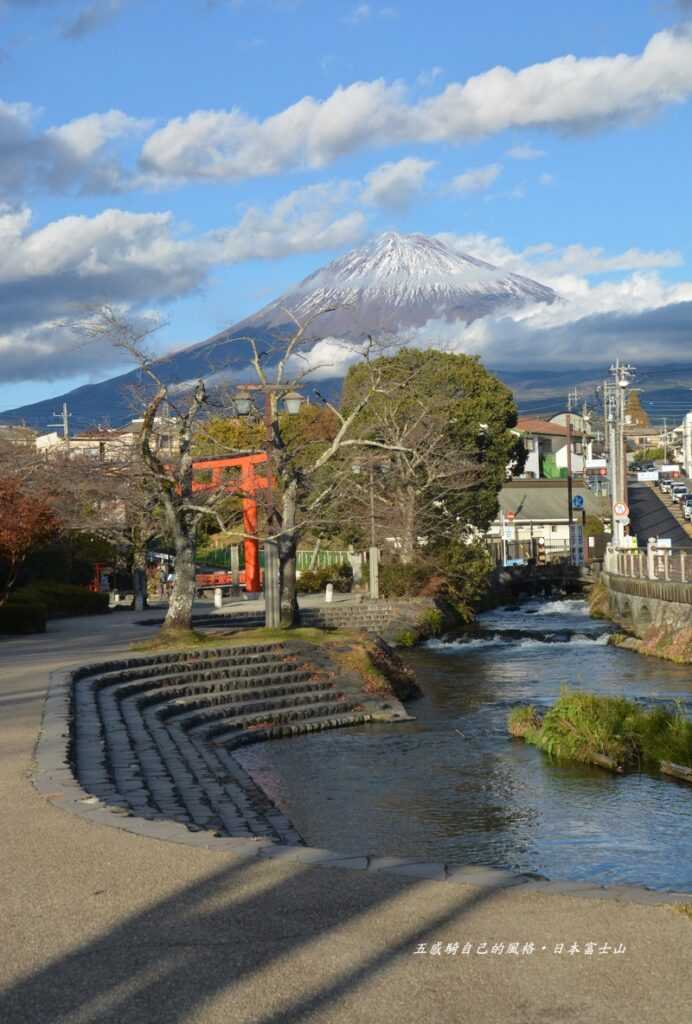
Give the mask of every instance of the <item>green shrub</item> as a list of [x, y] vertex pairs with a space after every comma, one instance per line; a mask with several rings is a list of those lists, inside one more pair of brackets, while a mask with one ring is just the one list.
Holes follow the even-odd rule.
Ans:
[[99, 614], [107, 612], [109, 605], [109, 594], [100, 592], [93, 592], [83, 587], [69, 584], [40, 581], [16, 591], [12, 596], [12, 603], [33, 603], [42, 605], [48, 617]]
[[0, 607], [0, 634], [28, 634], [46, 632], [46, 607], [36, 602], [12, 600]]
[[381, 595], [386, 598], [409, 596], [417, 596], [430, 574], [426, 567], [418, 563], [404, 564], [397, 561], [381, 566], [379, 574], [379, 586]]
[[351, 565], [346, 562], [338, 565], [322, 567], [316, 570], [304, 570], [297, 582], [298, 593], [318, 593], [324, 590], [328, 583], [332, 583], [336, 592], [347, 593], [351, 591], [353, 583], [353, 571]]
[[692, 768], [692, 724], [678, 704], [674, 709], [660, 707], [649, 710], [626, 698], [595, 695], [563, 687], [558, 700], [546, 713], [541, 722], [533, 707], [518, 708], [509, 716], [508, 730], [555, 757], [589, 763], [594, 755], [608, 758], [617, 764], [632, 767], [643, 766], [658, 767], [663, 759]]
[[425, 611], [419, 620], [419, 625], [423, 633], [427, 636], [439, 636], [442, 630], [444, 619], [441, 611], [436, 608], [432, 608]]

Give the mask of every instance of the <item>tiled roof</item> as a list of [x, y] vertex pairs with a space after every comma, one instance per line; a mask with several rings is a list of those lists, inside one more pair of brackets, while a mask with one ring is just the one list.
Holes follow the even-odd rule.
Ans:
[[519, 417], [517, 424], [517, 429], [523, 433], [542, 434], [553, 436], [567, 436], [567, 428], [560, 424], [545, 421], [537, 418], [527, 417]]

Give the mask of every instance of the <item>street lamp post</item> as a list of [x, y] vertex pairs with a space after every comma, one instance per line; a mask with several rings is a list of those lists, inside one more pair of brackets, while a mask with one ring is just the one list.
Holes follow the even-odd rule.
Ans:
[[259, 392], [264, 396], [265, 451], [267, 455], [267, 478], [265, 490], [266, 506], [267, 538], [264, 545], [265, 560], [264, 571], [265, 623], [266, 628], [278, 628], [281, 623], [281, 593], [280, 564], [275, 520], [276, 516], [273, 488], [273, 473], [277, 446], [274, 427], [278, 402], [282, 399], [289, 416], [299, 412], [304, 400], [296, 390], [287, 390], [286, 386], [266, 383], [240, 385], [232, 400], [236, 413], [240, 416], [250, 415], [254, 407], [252, 394]]

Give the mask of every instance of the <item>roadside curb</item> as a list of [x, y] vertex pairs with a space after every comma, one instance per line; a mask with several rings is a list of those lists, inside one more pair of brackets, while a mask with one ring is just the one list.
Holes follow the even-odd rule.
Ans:
[[51, 673], [43, 711], [41, 726], [35, 748], [32, 781], [35, 788], [50, 804], [91, 824], [112, 827], [141, 837], [176, 843], [193, 848], [270, 860], [295, 862], [306, 867], [324, 867], [392, 874], [420, 881], [434, 881], [492, 890], [515, 888], [525, 893], [569, 896], [652, 905], [669, 905], [691, 902], [691, 893], [658, 891], [639, 886], [621, 885], [601, 885], [591, 882], [549, 880], [539, 875], [514, 872], [482, 865], [449, 864], [405, 858], [353, 854], [302, 846], [287, 846], [265, 838], [218, 837], [206, 831], [192, 831], [177, 821], [151, 821], [105, 803], [83, 789], [73, 774], [69, 764], [71, 686], [75, 668]]

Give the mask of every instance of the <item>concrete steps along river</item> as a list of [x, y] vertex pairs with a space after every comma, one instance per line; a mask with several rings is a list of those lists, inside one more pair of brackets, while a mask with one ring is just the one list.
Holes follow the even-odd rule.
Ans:
[[74, 773], [85, 790], [102, 801], [142, 818], [177, 820], [192, 830], [210, 830], [222, 836], [264, 837], [287, 843], [302, 843], [301, 837], [234, 758], [233, 751], [249, 743], [371, 721], [372, 716], [355, 694], [342, 692], [333, 673], [310, 665], [279, 642], [213, 650], [180, 652], [124, 660], [78, 670], [73, 677], [70, 754]]

